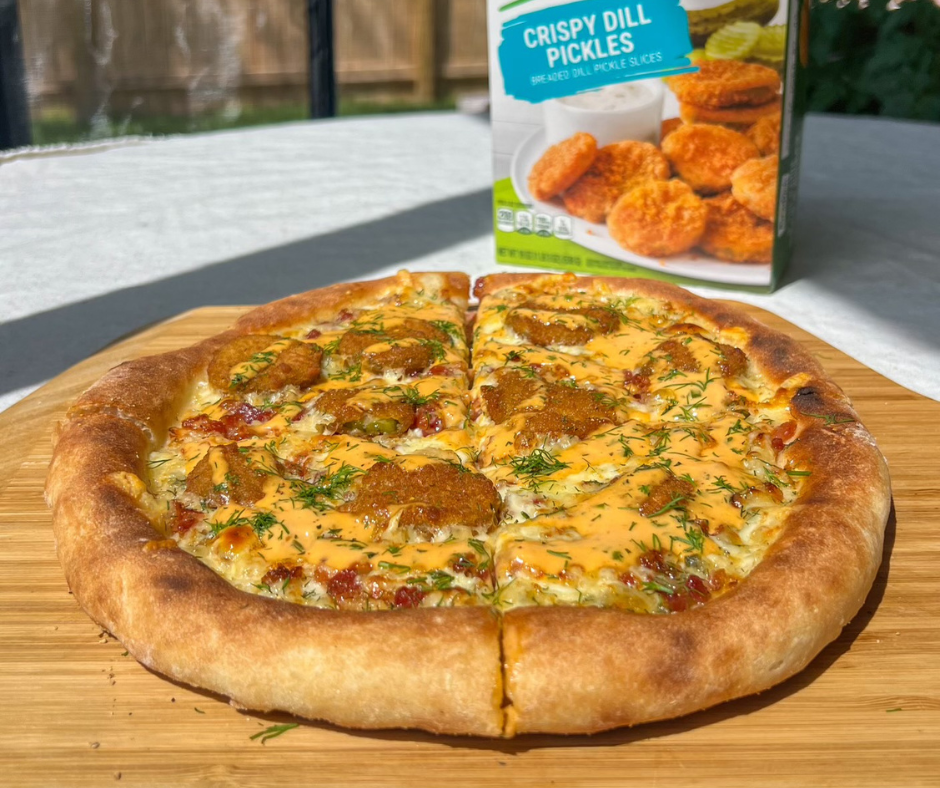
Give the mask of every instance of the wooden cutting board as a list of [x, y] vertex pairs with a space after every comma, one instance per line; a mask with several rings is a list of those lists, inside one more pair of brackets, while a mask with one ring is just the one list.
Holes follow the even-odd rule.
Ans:
[[[889, 523], [883, 565], [863, 611], [804, 672], [772, 690], [678, 720], [586, 737], [529, 736], [509, 741], [474, 740], [406, 732], [358, 733], [278, 716], [235, 711], [222, 698], [176, 684], [143, 668], [83, 613], [68, 592], [56, 556], [42, 490], [51, 448], [50, 428], [72, 398], [113, 365], [132, 357], [186, 345], [228, 326], [244, 308], [200, 309], [148, 330], [76, 366], [0, 416], [0, 786], [185, 785], [430, 785], [598, 786], [634, 784], [645, 786], [940, 785], [940, 404], [898, 386], [784, 320], [756, 308], [743, 309], [806, 344], [845, 389], [890, 461], [896, 507]], [[251, 737], [275, 724], [301, 723], [266, 743]]]

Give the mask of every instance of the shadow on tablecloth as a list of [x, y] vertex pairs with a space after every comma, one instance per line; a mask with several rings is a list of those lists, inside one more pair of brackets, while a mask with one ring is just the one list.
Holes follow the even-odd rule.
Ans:
[[[843, 303], [858, 317], [858, 332], [888, 332], [898, 337], [897, 355], [906, 357], [925, 347], [940, 347], [940, 179], [940, 125], [832, 116], [808, 117], [802, 163], [795, 254], [780, 289], [792, 288], [802, 294], [807, 291], [806, 280], [812, 280], [812, 289]], [[846, 320], [841, 310], [830, 319]], [[813, 325], [803, 324], [803, 328], [815, 333]], [[821, 322], [831, 318], [820, 314]]]

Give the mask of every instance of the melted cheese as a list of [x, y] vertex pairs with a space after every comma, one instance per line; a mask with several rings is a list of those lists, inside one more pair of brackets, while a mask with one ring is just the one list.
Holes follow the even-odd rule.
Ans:
[[[204, 511], [197, 525], [174, 537], [178, 543], [242, 589], [321, 606], [336, 605], [331, 579], [353, 569], [368, 594], [363, 605], [387, 608], [396, 589], [420, 589], [422, 604], [492, 604], [501, 608], [532, 604], [612, 605], [644, 612], [663, 611], [664, 595], [684, 593], [682, 583], [694, 575], [703, 583], [720, 569], [729, 577], [743, 577], [758, 563], [780, 529], [787, 503], [796, 497], [800, 481], [776, 466], [765, 435], [788, 419], [788, 389], [772, 390], [752, 368], [735, 380], [722, 377], [718, 342], [740, 347], [748, 339], [741, 331], [711, 332], [705, 322], [653, 299], [620, 299], [602, 288], [583, 294], [557, 279], [545, 292], [522, 286], [489, 296], [480, 307], [475, 330], [472, 377], [465, 374], [469, 360], [460, 307], [415, 290], [406, 276], [397, 292], [354, 315], [354, 321], [296, 326], [282, 333], [326, 347], [321, 384], [304, 391], [289, 388], [268, 398], [248, 394], [247, 403], [276, 415], [246, 427], [237, 443], [252, 465], [267, 472], [261, 499], [246, 507], [230, 505]], [[391, 506], [389, 524], [382, 529], [343, 508], [362, 473], [382, 462], [395, 462], [408, 471], [441, 461], [462, 465], [489, 477], [503, 499], [499, 527], [484, 540], [453, 529], [434, 542], [420, 541], [397, 527], [402, 505]], [[533, 395], [502, 425], [480, 412], [471, 420], [470, 402], [480, 402], [482, 386], [498, 386], [502, 367], [526, 368], [591, 392], [611, 408], [614, 419], [583, 440], [561, 435], [520, 453], [516, 440], [530, 413], [552, 405], [544, 390]], [[371, 374], [330, 354], [348, 329], [376, 330], [376, 341], [364, 351], [373, 354], [421, 340], [388, 338], [381, 333], [410, 317], [433, 321], [452, 338], [435, 361], [446, 373], [403, 377], [400, 371]], [[214, 447], [231, 441], [222, 433], [179, 427], [151, 458], [154, 510], [170, 510], [173, 500], [192, 509], [196, 499], [184, 489], [193, 468], [208, 455], [214, 485], [224, 485], [231, 470]], [[334, 417], [315, 408], [323, 391], [357, 388], [346, 404], [367, 411], [377, 403], [399, 400], [434, 408], [442, 422], [430, 435], [415, 427], [404, 435], [368, 439], [332, 434]], [[514, 308], [549, 325], [593, 328], [597, 322], [567, 310], [601, 304], [619, 315], [620, 325], [609, 334], [598, 333], [583, 346], [537, 347], [508, 329], [505, 318]], [[197, 383], [182, 420], [203, 415], [216, 422], [228, 415], [231, 402], [204, 379]], [[271, 362], [256, 357], [232, 366], [231, 377], [250, 378]], [[681, 483], [683, 493], [649, 513], [657, 486]], [[666, 341], [682, 342], [682, 364], [661, 347]], [[257, 356], [275, 358], [289, 343], [281, 339]], [[649, 382], [639, 394], [624, 383], [639, 375]], [[670, 328], [686, 321], [701, 326], [701, 333]], [[534, 299], [538, 309], [518, 306]]]

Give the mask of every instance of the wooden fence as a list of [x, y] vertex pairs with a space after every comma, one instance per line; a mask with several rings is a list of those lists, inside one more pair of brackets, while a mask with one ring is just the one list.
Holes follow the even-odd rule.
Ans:
[[[243, 105], [264, 106], [307, 103], [307, 0], [19, 0], [31, 111], [34, 118], [63, 111], [82, 121], [128, 114], [193, 116], [208, 112], [238, 113]], [[341, 96], [411, 97], [420, 101], [430, 101], [458, 91], [485, 86], [487, 70], [485, 0], [335, 0], [335, 42], [337, 78]]]

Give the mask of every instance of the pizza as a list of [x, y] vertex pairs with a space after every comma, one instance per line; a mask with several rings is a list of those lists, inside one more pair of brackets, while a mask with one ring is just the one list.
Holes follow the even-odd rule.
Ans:
[[476, 282], [474, 310], [465, 274], [401, 273], [395, 277], [323, 288], [253, 309], [224, 333], [186, 349], [121, 364], [76, 401], [60, 426], [46, 488], [61, 562], [77, 601], [143, 664], [177, 680], [220, 693], [242, 708], [287, 712], [354, 728], [406, 728], [494, 737], [534, 732], [585, 733], [673, 717], [766, 689], [802, 669], [860, 609], [878, 569], [891, 494], [885, 462], [845, 396], [803, 348], [731, 307], [652, 280], [501, 273]]

